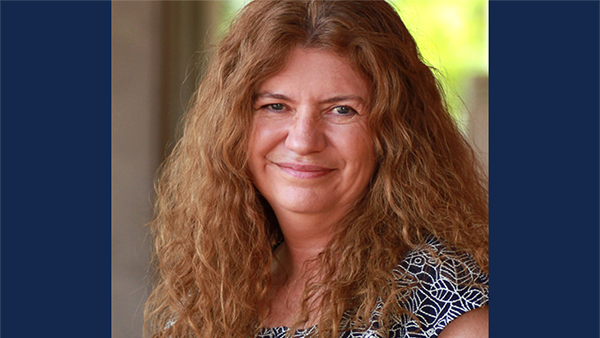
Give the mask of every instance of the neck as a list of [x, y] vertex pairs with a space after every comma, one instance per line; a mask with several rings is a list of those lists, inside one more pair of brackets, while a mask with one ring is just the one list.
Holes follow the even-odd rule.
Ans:
[[[326, 247], [334, 234], [334, 230], [341, 218], [330, 215], [323, 217], [319, 215], [283, 213], [276, 211], [277, 218], [285, 240], [274, 252], [276, 258], [272, 267], [273, 287], [270, 292], [270, 299], [269, 310], [265, 310], [268, 314], [263, 324], [267, 327], [288, 326], [293, 324], [300, 312], [300, 304], [302, 300], [302, 293], [309, 278], [318, 276], [314, 275], [316, 266], [307, 263], [316, 258]], [[309, 322], [312, 326], [313, 322]]]
[[306, 262], [316, 258], [319, 253], [323, 251], [331, 239], [334, 233], [335, 226], [342, 217], [333, 217], [329, 214], [326, 218], [321, 215], [301, 214], [285, 214], [277, 213], [278, 221], [284, 237], [285, 241], [277, 251], [277, 258], [290, 279], [297, 279], [304, 275], [308, 272]]

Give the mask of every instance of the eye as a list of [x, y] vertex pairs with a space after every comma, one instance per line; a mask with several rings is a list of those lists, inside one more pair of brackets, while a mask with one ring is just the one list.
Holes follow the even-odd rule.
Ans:
[[332, 109], [332, 110], [335, 114], [344, 115], [352, 115], [357, 114], [356, 110], [353, 109], [353, 108], [346, 106], [337, 106]]
[[285, 109], [285, 105], [284, 105], [280, 103], [276, 103], [274, 104], [269, 104], [264, 106], [264, 108], [265, 108], [272, 111], [281, 111]]

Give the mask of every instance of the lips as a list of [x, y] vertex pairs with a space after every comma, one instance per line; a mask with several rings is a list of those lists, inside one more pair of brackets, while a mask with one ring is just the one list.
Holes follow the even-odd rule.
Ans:
[[319, 178], [324, 176], [330, 173], [335, 170], [330, 168], [313, 165], [309, 165], [293, 163], [275, 163], [282, 171], [293, 177], [303, 179], [308, 179]]

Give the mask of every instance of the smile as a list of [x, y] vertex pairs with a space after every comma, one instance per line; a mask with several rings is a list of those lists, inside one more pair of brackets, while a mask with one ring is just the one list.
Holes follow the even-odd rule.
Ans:
[[319, 178], [324, 176], [330, 173], [335, 170], [329, 168], [312, 165], [307, 165], [292, 163], [275, 163], [282, 171], [291, 176], [296, 178], [303, 179], [310, 179]]

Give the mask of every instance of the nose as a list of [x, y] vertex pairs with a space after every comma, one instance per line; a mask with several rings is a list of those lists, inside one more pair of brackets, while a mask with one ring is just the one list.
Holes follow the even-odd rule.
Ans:
[[301, 111], [297, 111], [292, 123], [290, 124], [287, 136], [285, 140], [285, 146], [294, 152], [299, 155], [307, 155], [313, 153], [322, 151], [326, 146], [326, 141], [323, 129], [323, 121], [320, 121], [318, 114], [314, 114], [308, 110]]

